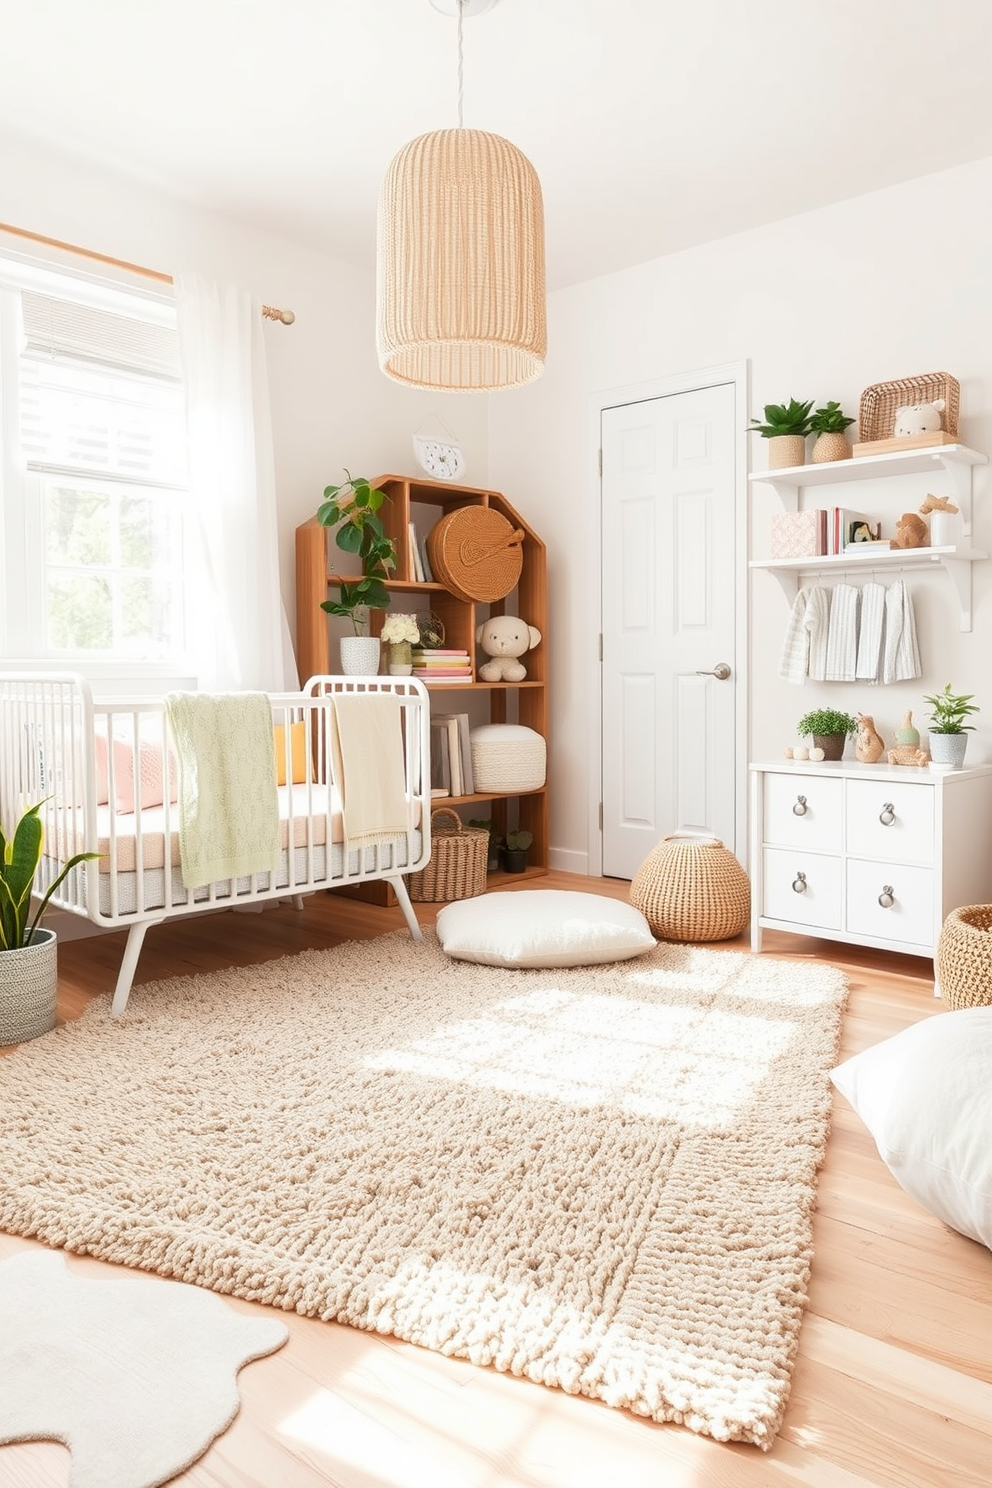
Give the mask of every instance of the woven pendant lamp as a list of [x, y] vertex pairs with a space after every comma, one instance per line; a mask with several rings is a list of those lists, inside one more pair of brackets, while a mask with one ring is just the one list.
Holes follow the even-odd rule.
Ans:
[[[380, 194], [378, 218], [377, 343], [380, 366], [387, 376], [406, 385], [455, 392], [490, 391], [529, 383], [543, 373], [546, 345], [543, 204], [539, 180], [533, 166], [513, 144], [498, 135], [461, 127], [461, 91], [459, 86], [459, 127], [424, 134], [402, 148], [389, 166]], [[459, 82], [461, 69], [461, 10], [459, 6]]]

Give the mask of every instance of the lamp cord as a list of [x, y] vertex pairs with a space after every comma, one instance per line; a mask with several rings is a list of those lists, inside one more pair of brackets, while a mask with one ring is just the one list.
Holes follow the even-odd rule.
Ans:
[[457, 43], [458, 64], [457, 69], [457, 106], [458, 128], [463, 128], [463, 10], [464, 0], [458, 0]]

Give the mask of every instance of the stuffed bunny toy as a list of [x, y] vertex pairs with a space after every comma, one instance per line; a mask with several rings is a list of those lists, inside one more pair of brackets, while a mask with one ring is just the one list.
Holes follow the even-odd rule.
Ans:
[[896, 409], [893, 433], [894, 437], [906, 437], [923, 433], [939, 431], [942, 426], [941, 415], [946, 405], [944, 399], [938, 399], [931, 402], [924, 402], [900, 407]]

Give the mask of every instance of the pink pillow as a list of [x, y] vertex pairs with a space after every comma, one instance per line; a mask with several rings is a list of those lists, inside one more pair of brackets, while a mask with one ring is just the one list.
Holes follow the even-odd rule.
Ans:
[[108, 804], [109, 800], [109, 779], [108, 744], [106, 732], [97, 728], [95, 735], [95, 746], [94, 750], [96, 783], [96, 801], [98, 805]]
[[[162, 804], [164, 797], [162, 750], [159, 743], [149, 740], [139, 740], [137, 772], [135, 768], [134, 748], [131, 742], [115, 739], [113, 744], [115, 809], [118, 814], [132, 814], [135, 809], [135, 776], [138, 780], [138, 795], [142, 809]], [[178, 775], [175, 758], [169, 753], [169, 801], [178, 801]]]

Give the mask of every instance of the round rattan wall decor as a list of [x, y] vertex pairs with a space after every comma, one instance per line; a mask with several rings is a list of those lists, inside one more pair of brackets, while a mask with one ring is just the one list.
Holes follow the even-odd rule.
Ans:
[[516, 528], [500, 513], [488, 507], [466, 506], [451, 511], [438, 521], [428, 534], [428, 552], [434, 576], [461, 600], [490, 602], [502, 599], [516, 586], [522, 570], [524, 529]]

